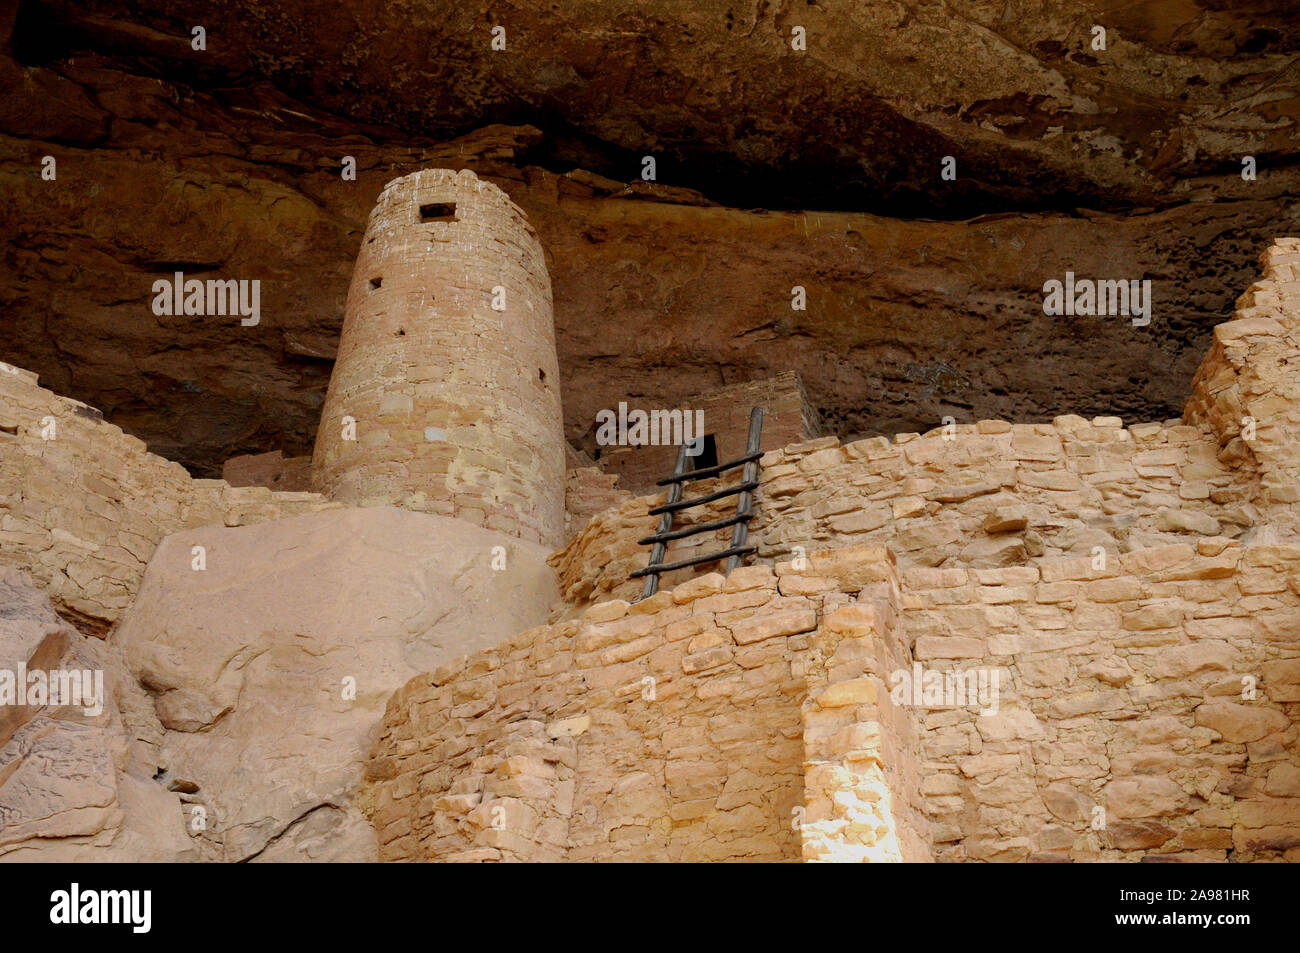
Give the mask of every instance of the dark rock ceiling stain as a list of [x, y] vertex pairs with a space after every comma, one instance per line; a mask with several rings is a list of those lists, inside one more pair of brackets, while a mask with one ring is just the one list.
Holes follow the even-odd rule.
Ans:
[[[44, 385], [101, 408], [109, 419], [205, 476], [236, 452], [310, 452], [353, 261], [372, 200], [389, 178], [428, 165], [468, 166], [506, 189], [536, 224], [550, 256], [568, 437], [588, 444], [595, 411], [629, 398], [666, 406], [723, 383], [797, 368], [828, 423], [844, 436], [932, 428], [944, 415], [1042, 420], [1059, 413], [1118, 413], [1132, 420], [1175, 416], [1213, 328], [1254, 278], [1256, 257], [1273, 236], [1300, 231], [1300, 21], [1291, 2], [1152, 2], [744, 3], [595, 0], [548, 4], [359, 3], [29, 0], [0, 7], [0, 321], [0, 358], [41, 372]], [[152, 315], [152, 280], [178, 270], [263, 281], [261, 326]], [[1041, 314], [1041, 284], [1064, 273], [1153, 279], [1153, 324], [1139, 330], [1118, 319], [1050, 319]], [[645, 154], [657, 156], [658, 184], [636, 183]], [[808, 288], [808, 311], [789, 310], [791, 285]], [[808, 29], [808, 52], [790, 51], [791, 26]], [[57, 156], [58, 181], [40, 180], [40, 157]], [[1107, 26], [1107, 51], [1090, 50], [1092, 24]], [[339, 179], [341, 156], [358, 158], [357, 181]], [[505, 25], [508, 51], [492, 52], [489, 30]], [[939, 162], [956, 158], [958, 181], [939, 182]], [[1258, 180], [1241, 180], [1241, 156], [1256, 156]], [[208, 50], [191, 50], [190, 27], [205, 26]]]

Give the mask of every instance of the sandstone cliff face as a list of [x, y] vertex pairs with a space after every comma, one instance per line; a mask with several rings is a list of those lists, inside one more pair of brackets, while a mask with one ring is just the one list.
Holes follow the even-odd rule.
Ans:
[[[333, 357], [350, 272], [374, 196], [394, 176], [426, 166], [468, 167], [506, 189], [541, 234], [552, 276], [567, 437], [589, 444], [594, 412], [624, 398], [665, 406], [734, 381], [796, 368], [830, 429], [842, 436], [927, 429], [946, 415], [1044, 420], [1064, 411], [1156, 418], [1175, 414], [1197, 362], [1270, 237], [1296, 228], [1296, 82], [1287, 67], [1297, 28], [1280, 4], [1210, 10], [1159, 3], [1085, 15], [1059, 4], [966, 3], [933, 8], [833, 3], [794, 12], [770, 6], [585, 3], [546, 12], [507, 5], [487, 17], [450, 5], [320, 9], [243, 0], [214, 10], [181, 5], [24, 1], [0, 21], [9, 48], [0, 57], [0, 232], [6, 249], [0, 297], [10, 331], [1, 358], [38, 371], [52, 389], [90, 403], [159, 452], [209, 476], [236, 452], [309, 453]], [[1151, 277], [1157, 297], [1151, 326], [1042, 315], [1041, 284], [1065, 273]], [[151, 282], [174, 272], [263, 281], [261, 325], [153, 315]], [[635, 183], [645, 154], [658, 156], [658, 183]], [[1108, 50], [1091, 50], [1091, 19], [1108, 25]], [[957, 182], [938, 180], [941, 156], [957, 158]], [[191, 24], [206, 25], [208, 50], [189, 48]], [[507, 51], [492, 52], [488, 30], [506, 24]], [[1240, 179], [1242, 155], [1258, 158], [1258, 180]], [[808, 289], [808, 311], [790, 310], [793, 285]], [[39, 179], [43, 155], [57, 157], [58, 180]], [[807, 52], [789, 48], [795, 25], [807, 28]], [[357, 158], [356, 181], [339, 177], [343, 156]], [[739, 211], [727, 207], [840, 211]]]
[[[945, 211], [1154, 202], [1203, 190], [1218, 196], [1235, 190], [1229, 179], [1212, 180], [1245, 154], [1294, 155], [1297, 106], [1290, 70], [1300, 28], [1284, 0], [1237, 3], [1137, 3], [1115, 10], [1050, 0], [969, 0], [940, 4], [831, 0], [811, 6], [715, 1], [687, 5], [667, 0], [585, 0], [542, 7], [513, 0], [480, 9], [444, 0], [414, 6], [392, 2], [322, 6], [309, 0], [239, 0], [216, 7], [193, 0], [93, 1], [27, 0], [19, 5], [16, 35], [26, 65], [60, 64], [70, 53], [90, 50], [129, 63], [147, 64], [200, 88], [258, 81], [333, 115], [445, 138], [477, 125], [535, 117], [558, 134], [550, 148], [614, 178], [632, 178], [624, 163], [650, 151], [665, 158], [664, 180], [753, 199], [752, 175], [775, 194], [769, 207], [889, 207]], [[950, 193], [935, 190], [933, 168], [950, 153], [968, 170]], [[85, 133], [101, 130], [109, 118], [90, 105], [77, 117]], [[206, 50], [191, 50], [190, 33], [196, 23], [208, 31]], [[1096, 26], [1105, 28], [1104, 49], [1096, 48]]]

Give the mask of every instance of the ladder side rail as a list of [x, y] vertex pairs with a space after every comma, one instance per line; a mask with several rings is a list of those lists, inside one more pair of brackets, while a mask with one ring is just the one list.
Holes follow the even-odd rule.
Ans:
[[[739, 495], [737, 504], [738, 514], [746, 517], [735, 525], [733, 532], [731, 550], [734, 551], [728, 558], [726, 569], [727, 574], [740, 566], [744, 554], [741, 550], [745, 548], [748, 535], [749, 519], [753, 514], [753, 491], [746, 490]], [[760, 406], [752, 408], [746, 456], [750, 458], [745, 464], [742, 479], [745, 484], [756, 482], [758, 475], [762, 428], [764, 409]]]
[[[662, 540], [653, 544], [648, 569], [653, 570], [662, 564], [667, 548], [667, 542]], [[659, 572], [651, 572], [646, 574], [642, 600], [657, 594], [660, 578]], [[687, 461], [687, 445], [683, 442], [679, 447], [674, 469], [674, 476], [679, 477], [685, 472]], [[662, 537], [671, 531], [674, 519], [674, 511], [670, 509], [662, 514], [657, 535]], [[682, 482], [674, 482], [668, 490], [666, 504], [671, 505], [679, 502], [682, 494]]]

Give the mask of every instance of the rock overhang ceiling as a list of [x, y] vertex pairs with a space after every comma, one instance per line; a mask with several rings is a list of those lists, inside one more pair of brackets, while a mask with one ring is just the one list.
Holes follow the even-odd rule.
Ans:
[[[311, 448], [353, 260], [372, 200], [388, 179], [428, 164], [464, 165], [500, 184], [526, 210], [546, 245], [552, 275], [568, 438], [588, 441], [595, 411], [629, 397], [668, 404], [734, 380], [795, 368], [831, 427], [846, 435], [930, 428], [945, 414], [1042, 419], [1067, 410], [1152, 419], [1175, 415], [1214, 325], [1225, 318], [1268, 240], [1296, 228], [1299, 23], [1287, 3], [1086, 5], [1045, 3], [863, 4], [574, 3], [543, 5], [228, 3], [21, 2], [0, 15], [0, 185], [6, 260], [0, 295], [9, 333], [3, 358], [39, 371], [48, 385], [85, 401], [195, 472], [213, 475], [233, 452]], [[267, 322], [256, 330], [154, 316], [148, 307], [151, 280], [172, 270], [263, 279]], [[1158, 309], [1150, 328], [1044, 317], [1041, 283], [1067, 272], [1151, 277]], [[645, 154], [657, 157], [658, 183], [633, 185]], [[59, 158], [58, 182], [42, 182], [38, 163], [48, 153]], [[790, 311], [789, 287], [808, 288], [809, 311]], [[342, 155], [358, 157], [357, 181], [339, 178]], [[1107, 26], [1107, 51], [1090, 49], [1090, 28]], [[956, 182], [937, 176], [945, 155], [957, 160]], [[492, 26], [505, 26], [507, 50], [491, 50]], [[806, 29], [807, 51], [790, 49], [793, 27]], [[1246, 154], [1260, 167], [1254, 182], [1239, 175]], [[194, 24], [206, 29], [206, 51], [189, 44]], [[611, 335], [609, 316], [634, 333]]]

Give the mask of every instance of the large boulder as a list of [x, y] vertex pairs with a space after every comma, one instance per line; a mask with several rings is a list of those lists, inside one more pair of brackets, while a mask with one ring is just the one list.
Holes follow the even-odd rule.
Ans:
[[388, 696], [411, 678], [459, 655], [485, 648], [544, 621], [559, 593], [544, 548], [448, 518], [383, 507], [333, 510], [254, 526], [189, 530], [163, 539], [150, 563], [139, 596], [113, 635], [139, 684], [148, 692], [164, 731], [158, 756], [168, 783], [184, 794], [204, 860], [375, 860], [374, 830], [353, 804], [363, 768]]

